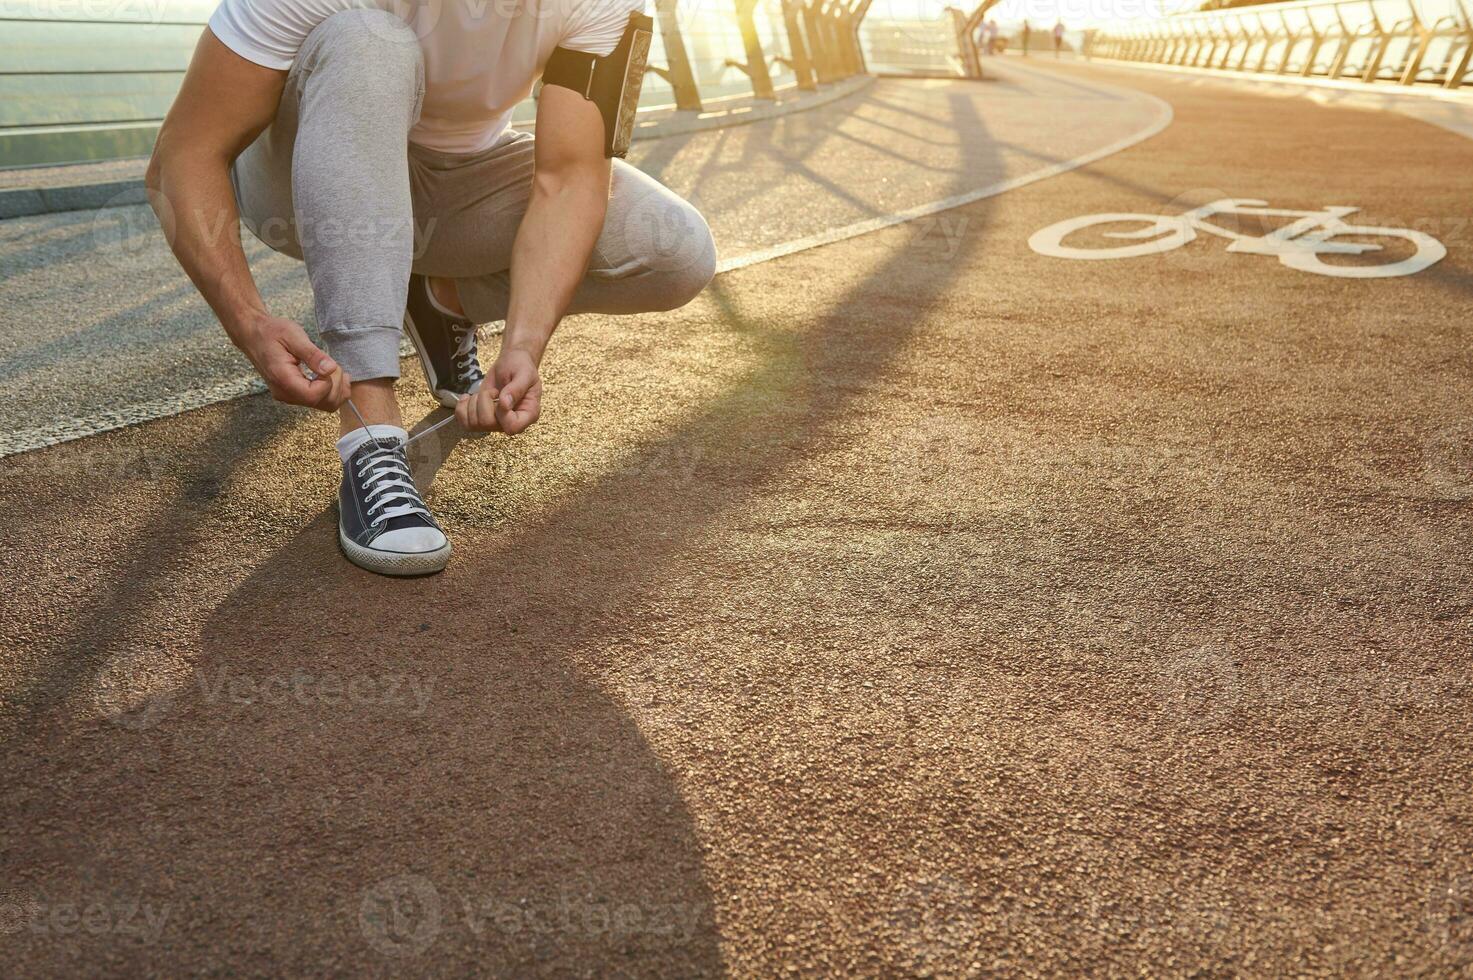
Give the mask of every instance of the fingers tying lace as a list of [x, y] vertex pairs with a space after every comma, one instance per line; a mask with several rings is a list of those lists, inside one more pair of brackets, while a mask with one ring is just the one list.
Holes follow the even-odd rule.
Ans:
[[[455, 416], [451, 415], [421, 432], [409, 437], [404, 443], [405, 447], [429, 435], [455, 421]], [[344, 402], [355, 416], [361, 427], [368, 435], [370, 439], [374, 438], [371, 430], [361, 414], [350, 398]]]
[[[409, 437], [404, 443], [405, 447], [433, 433], [447, 425], [455, 421], [455, 416], [451, 415], [421, 432]], [[345, 403], [359, 422], [360, 426], [368, 435], [370, 439], [374, 438], [368, 424], [352, 400], [348, 398]], [[303, 362], [298, 362], [303, 374], [310, 380], [316, 380], [317, 374]], [[478, 365], [474, 371], [479, 377], [480, 371]], [[474, 339], [474, 331], [470, 335]]]

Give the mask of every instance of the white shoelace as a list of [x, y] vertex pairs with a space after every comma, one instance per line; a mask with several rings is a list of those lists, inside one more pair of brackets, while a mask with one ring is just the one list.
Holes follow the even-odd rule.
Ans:
[[[357, 418], [360, 426], [377, 448], [366, 456], [358, 465], [357, 475], [361, 479], [371, 466], [379, 467], [368, 475], [372, 485], [367, 499], [370, 503], [369, 515], [380, 506], [386, 510], [371, 521], [375, 525], [394, 517], [417, 513], [433, 519], [413, 483], [406, 456], [402, 460], [396, 456], [396, 450], [403, 451], [411, 444], [457, 420], [453, 414], [405, 440], [402, 445], [382, 446], [350, 397], [345, 403]], [[309, 380], [315, 380], [318, 375], [302, 362], [300, 368]], [[386, 507], [389, 501], [402, 499], [410, 502], [394, 507]], [[406, 489], [394, 490], [395, 486]]]
[[469, 387], [484, 379], [484, 375], [479, 366], [477, 343], [477, 326], [468, 322], [464, 329], [456, 324], [451, 327], [452, 334], [456, 337], [457, 345], [451, 359], [457, 375], [457, 382]]
[[395, 517], [419, 514], [431, 518], [413, 482], [401, 444], [374, 440], [374, 448], [356, 463], [356, 475], [361, 480], [366, 479], [368, 515], [375, 526]]
[[[407, 449], [408, 445], [433, 433], [456, 420], [456, 416], [452, 414], [419, 433], [409, 437], [403, 445]], [[371, 430], [350, 397], [345, 403], [353, 413], [359, 422], [361, 427], [372, 441], [375, 438]], [[309, 370], [309, 377], [313, 376]]]
[[[367, 495], [371, 524], [376, 526], [394, 517], [419, 514], [433, 521], [433, 517], [425, 506], [413, 481], [404, 452], [411, 443], [432, 433], [455, 420], [455, 416], [451, 415], [400, 444], [394, 442], [387, 445], [377, 439], [352, 400], [345, 401], [375, 447], [357, 465], [356, 474], [361, 481], [367, 473], [369, 491]], [[386, 506], [392, 501], [407, 501], [392, 507]], [[381, 514], [373, 515], [381, 507], [386, 508]]]

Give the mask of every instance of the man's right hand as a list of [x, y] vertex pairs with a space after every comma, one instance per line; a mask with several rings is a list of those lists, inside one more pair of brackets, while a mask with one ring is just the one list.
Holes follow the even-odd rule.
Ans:
[[[351, 379], [328, 355], [312, 344], [302, 327], [289, 319], [263, 315], [237, 337], [236, 343], [248, 357], [276, 401], [308, 407], [327, 412], [336, 411], [350, 396]], [[302, 370], [303, 363], [318, 377], [309, 380]]]

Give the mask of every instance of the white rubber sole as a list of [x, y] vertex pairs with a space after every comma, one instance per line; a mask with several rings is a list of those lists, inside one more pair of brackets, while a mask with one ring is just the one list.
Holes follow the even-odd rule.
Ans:
[[442, 407], [453, 410], [459, 402], [454, 393], [438, 389], [438, 379], [425, 352], [425, 346], [417, 332], [411, 316], [406, 312], [404, 319], [404, 329], [409, 336], [420, 361], [431, 393]]
[[340, 546], [348, 560], [359, 567], [381, 575], [406, 577], [432, 574], [444, 570], [452, 551], [449, 541], [441, 548], [430, 552], [410, 553], [383, 551], [359, 545], [346, 537], [340, 527], [339, 538]]

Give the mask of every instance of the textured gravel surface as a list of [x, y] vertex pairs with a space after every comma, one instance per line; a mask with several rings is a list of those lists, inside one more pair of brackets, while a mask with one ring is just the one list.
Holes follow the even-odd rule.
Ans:
[[[1414, 120], [1130, 77], [1129, 83], [1171, 101], [1177, 121], [1154, 139], [1078, 171], [934, 217], [733, 272], [674, 315], [569, 321], [548, 358], [545, 420], [523, 438], [439, 443], [416, 461], [457, 550], [444, 575], [406, 583], [362, 574], [337, 555], [329, 422], [254, 397], [0, 461], [8, 549], [0, 634], [4, 699], [0, 853], [7, 973], [664, 975], [1451, 974], [1473, 970], [1473, 731], [1468, 654], [1473, 438], [1467, 140]], [[1219, 192], [1295, 207], [1358, 205], [1380, 225], [1422, 226], [1449, 246], [1446, 260], [1413, 278], [1362, 281], [1308, 275], [1208, 236], [1164, 257], [1075, 263], [1033, 254], [1026, 239], [1047, 224], [1090, 212], [1176, 213]], [[1064, 84], [1125, 75], [1043, 65]], [[974, 142], [977, 167], [995, 166], [996, 147]], [[886, 84], [898, 104], [929, 90]], [[411, 382], [413, 416], [432, 404]]]
[[[1148, 126], [1160, 110], [1151, 100], [1119, 90], [1064, 84], [1047, 77], [1019, 74], [1012, 80], [980, 85], [961, 82], [881, 80], [858, 95], [783, 119], [636, 144], [630, 160], [699, 205], [711, 222], [722, 256], [728, 258], [1016, 177], [1092, 151]], [[0, 358], [0, 454], [208, 403], [238, 393], [250, 372], [176, 265], [150, 211], [141, 205], [0, 221]], [[301, 263], [272, 253], [245, 235], [257, 280], [274, 312], [310, 322], [312, 302]], [[1065, 129], [1049, 123], [1058, 114], [1077, 120]]]

